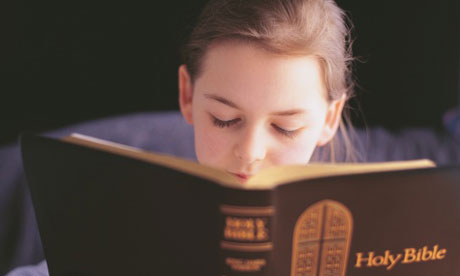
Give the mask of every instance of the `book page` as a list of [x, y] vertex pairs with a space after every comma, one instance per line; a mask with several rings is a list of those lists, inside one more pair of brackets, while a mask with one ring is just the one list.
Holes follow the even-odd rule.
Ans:
[[199, 164], [199, 163], [164, 154], [160, 154], [128, 146], [113, 142], [80, 134], [75, 133], [60, 140], [117, 154], [141, 160], [171, 168], [193, 175], [210, 180], [225, 186], [242, 189], [271, 189], [278, 185], [304, 179], [353, 174], [389, 171], [422, 168], [435, 167], [435, 164], [429, 160], [400, 161], [394, 162], [370, 163], [357, 163], [353, 164], [345, 163], [331, 163], [300, 165], [293, 165], [274, 167], [262, 171], [250, 178], [247, 182], [243, 184], [234, 176], [222, 170]]
[[240, 187], [241, 185], [239, 181], [236, 177], [221, 170], [207, 166], [199, 164], [196, 162], [168, 155], [156, 153], [129, 146], [101, 139], [77, 133], [74, 133], [69, 136], [65, 137], [60, 140], [72, 143], [128, 157], [145, 161], [167, 167], [216, 182], [225, 186], [234, 187]]
[[351, 164], [345, 163], [328, 163], [324, 164], [314, 163], [306, 165], [294, 165], [275, 167], [264, 170], [259, 173], [248, 180], [247, 186], [250, 188], [257, 186], [257, 188], [272, 188], [280, 184], [292, 182], [303, 179], [308, 179], [324, 177], [365, 173], [391, 171], [424, 168], [435, 167], [434, 162], [426, 159], [419, 160], [372, 163], [355, 163]]

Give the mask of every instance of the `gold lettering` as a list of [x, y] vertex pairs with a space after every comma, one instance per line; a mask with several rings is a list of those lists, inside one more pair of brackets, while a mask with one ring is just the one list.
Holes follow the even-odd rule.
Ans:
[[246, 218], [226, 217], [226, 225], [224, 229], [224, 235], [225, 239], [245, 241], [254, 241], [256, 238], [255, 224], [254, 219], [250, 218]]
[[391, 250], [386, 250], [383, 255], [376, 255], [375, 252], [369, 252], [367, 256], [360, 252], [356, 253], [357, 259], [355, 267], [360, 268], [366, 264], [365, 266], [370, 267], [386, 266], [386, 270], [390, 270], [394, 268], [394, 266], [400, 262], [403, 264], [408, 264], [412, 263], [425, 262], [435, 260], [439, 260], [444, 259], [448, 249], [439, 249], [439, 245], [432, 246], [432, 250], [429, 246], [424, 246], [418, 249], [414, 248], [408, 248], [404, 249], [404, 254], [391, 254]]
[[[433, 254], [434, 255], [432, 251], [428, 250], [427, 246], [424, 246], [422, 252], [421, 260], [423, 261], [427, 261], [431, 259], [432, 259]], [[435, 245], [434, 252], [435, 252], [437, 248], [436, 247]]]
[[433, 249], [432, 256], [432, 260], [436, 260], [436, 253], [437, 255], [439, 245], [435, 245]]
[[361, 267], [362, 263], [367, 261], [367, 267], [371, 267], [372, 265], [372, 259], [374, 256], [375, 252], [369, 252], [368, 258], [364, 258], [362, 257], [363, 253], [359, 252], [357, 254], [357, 261], [355, 265], [355, 267]]
[[382, 256], [377, 256], [373, 259], [372, 264], [374, 266], [380, 266], [384, 264], [384, 257]]
[[256, 224], [257, 228], [264, 228], [266, 223], [266, 220], [259, 218], [256, 219]]
[[420, 262], [421, 258], [421, 255], [422, 251], [420, 248], [417, 253], [417, 257], [416, 261], [419, 262]]
[[404, 258], [402, 262], [402, 263], [406, 264], [407, 263], [411, 263], [415, 261], [416, 259], [416, 249], [414, 248], [407, 248], [403, 251], [405, 251]]
[[441, 249], [441, 251], [440, 249], [438, 253], [437, 251], [436, 258], [439, 260], [444, 258], [446, 253], [447, 253], [447, 250], [445, 249]]
[[257, 218], [255, 222], [257, 229], [256, 239], [259, 241], [266, 240], [268, 240], [268, 230], [266, 227], [266, 220], [258, 218]]
[[388, 266], [389, 259], [391, 255], [389, 250], [386, 250], [385, 252], [384, 259], [384, 263], [382, 263], [386, 266]]
[[266, 260], [264, 259], [247, 259], [233, 258], [229, 257], [225, 259], [226, 264], [233, 270], [235, 271], [246, 272], [251, 272], [260, 271], [266, 264]]
[[394, 255], [390, 254], [389, 257], [390, 264], [387, 268], [387, 270], [391, 270], [397, 263], [402, 257], [402, 254], [397, 254], [395, 258]]

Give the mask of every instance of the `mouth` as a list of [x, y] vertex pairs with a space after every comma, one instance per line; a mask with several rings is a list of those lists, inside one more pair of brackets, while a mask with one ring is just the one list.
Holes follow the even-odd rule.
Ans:
[[234, 173], [230, 172], [231, 174], [237, 176], [235, 177], [239, 177], [237, 178], [244, 183], [245, 182], [252, 176], [250, 175], [248, 175], [240, 173]]

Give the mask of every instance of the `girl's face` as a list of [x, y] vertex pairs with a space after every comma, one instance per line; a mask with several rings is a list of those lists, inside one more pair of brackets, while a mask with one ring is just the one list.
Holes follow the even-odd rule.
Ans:
[[185, 65], [179, 67], [179, 98], [181, 110], [186, 120], [194, 126], [196, 155], [200, 163], [220, 168], [239, 177], [243, 184], [247, 178], [263, 169], [276, 165], [297, 164], [307, 164], [315, 147], [326, 144], [335, 134], [344, 102], [344, 98], [330, 103], [326, 100], [327, 95], [323, 74], [318, 60], [311, 56], [283, 56], [270, 53], [251, 44], [227, 42], [211, 46], [205, 56], [201, 73], [192, 85]]

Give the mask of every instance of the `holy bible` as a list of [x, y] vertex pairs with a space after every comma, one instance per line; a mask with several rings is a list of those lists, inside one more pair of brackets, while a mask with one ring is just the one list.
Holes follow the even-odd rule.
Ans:
[[316, 164], [276, 167], [262, 171], [243, 184], [238, 178], [223, 171], [171, 156], [163, 155], [76, 134], [60, 139], [31, 135], [21, 136], [23, 161], [50, 275], [211, 275], [230, 276], [253, 275], [327, 276], [394, 275], [460, 275], [460, 171], [458, 166], [438, 167], [426, 160], [400, 162], [353, 164]]

